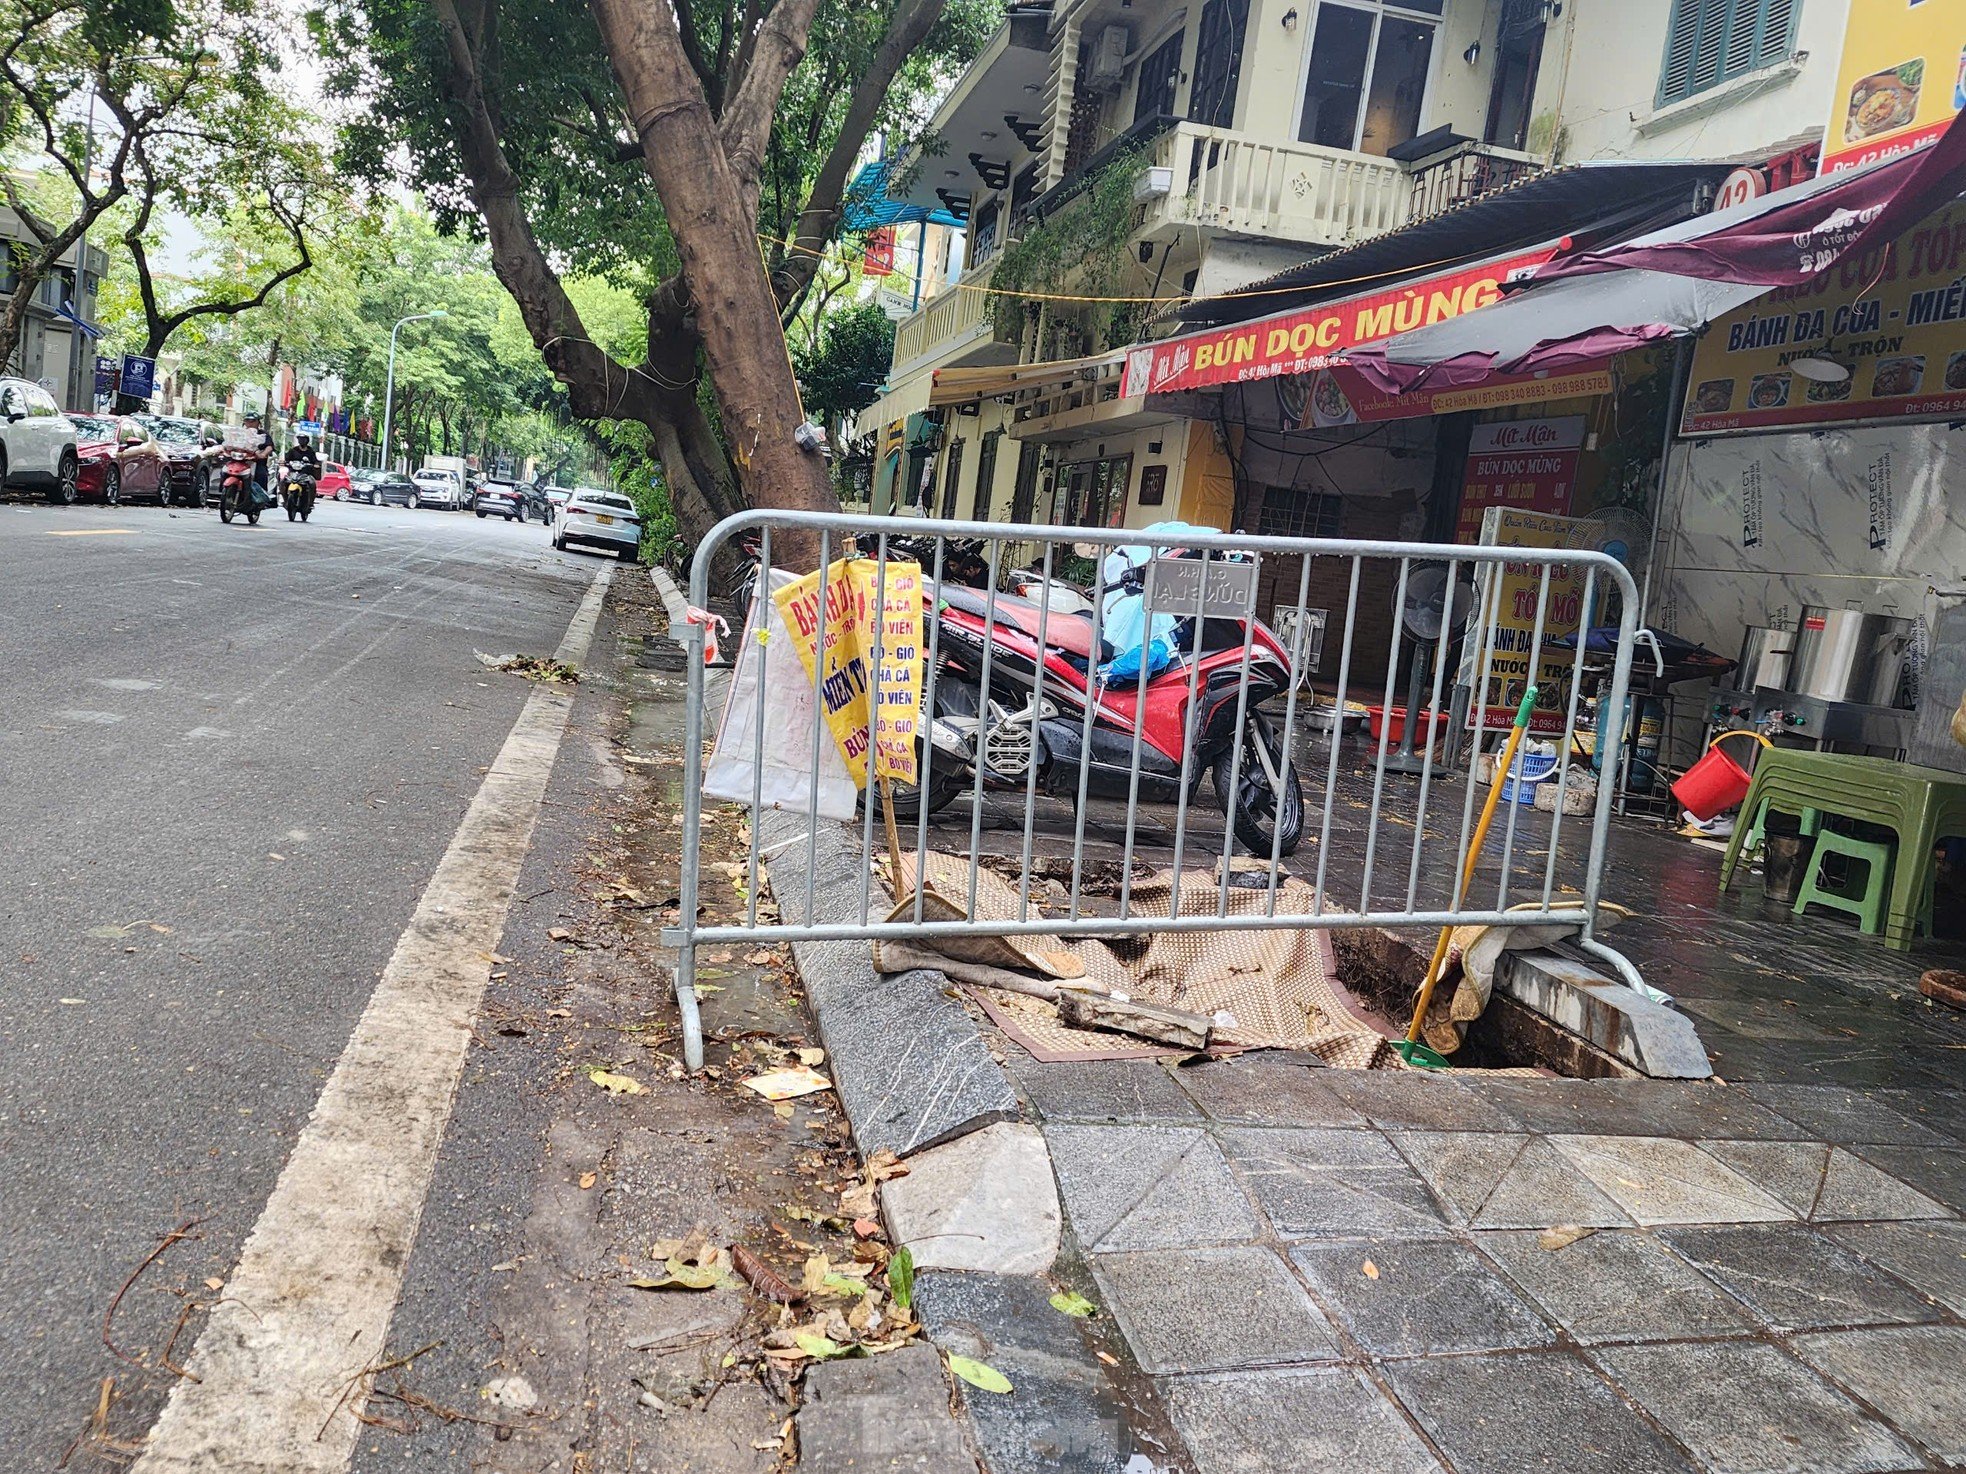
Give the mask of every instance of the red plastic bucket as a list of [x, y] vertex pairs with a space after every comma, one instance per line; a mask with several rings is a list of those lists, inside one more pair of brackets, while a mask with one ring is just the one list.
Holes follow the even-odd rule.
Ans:
[[1751, 774], [1730, 757], [1719, 745], [1730, 737], [1747, 737], [1768, 746], [1767, 739], [1749, 730], [1721, 733], [1702, 757], [1671, 786], [1676, 801], [1697, 819], [1706, 820], [1726, 809], [1736, 806], [1746, 797], [1751, 783]]

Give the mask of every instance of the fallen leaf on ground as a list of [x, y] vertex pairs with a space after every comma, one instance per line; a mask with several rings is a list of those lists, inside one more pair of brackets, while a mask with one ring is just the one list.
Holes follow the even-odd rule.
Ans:
[[1085, 1297], [1071, 1291], [1061, 1291], [1052, 1295], [1049, 1299], [1050, 1306], [1062, 1314], [1077, 1318], [1089, 1317], [1096, 1312], [1097, 1306]]
[[866, 1160], [866, 1175], [869, 1182], [877, 1183], [909, 1174], [909, 1167], [901, 1162], [894, 1152], [885, 1148], [877, 1151]]
[[203, 1282], [205, 1287], [213, 1291], [218, 1291], [223, 1289], [225, 1283], [222, 1279], [215, 1277], [210, 1277]]
[[758, 966], [769, 965], [777, 960], [775, 954], [768, 950], [758, 949], [744, 955], [744, 961], [752, 965]]
[[631, 1077], [597, 1068], [589, 1071], [589, 1080], [613, 1094], [641, 1094], [646, 1092], [646, 1087]]
[[1592, 1234], [1594, 1229], [1572, 1224], [1563, 1224], [1544, 1229], [1539, 1235], [1538, 1240], [1540, 1247], [1547, 1251], [1559, 1250]]
[[903, 1310], [911, 1308], [914, 1279], [914, 1269], [911, 1250], [904, 1246], [895, 1251], [890, 1258], [887, 1269], [887, 1281], [890, 1295], [896, 1306]]
[[589, 1171], [581, 1174], [578, 1180], [579, 1187], [583, 1190], [588, 1190], [594, 1187], [597, 1181], [597, 1173]]
[[798, 1292], [762, 1258], [746, 1247], [740, 1245], [732, 1249], [732, 1260], [737, 1273], [765, 1298], [779, 1304], [791, 1304], [799, 1298]]
[[803, 1048], [796, 1051], [802, 1064], [812, 1067], [816, 1067], [824, 1063], [826, 1055], [823, 1048]]
[[1094, 1355], [1103, 1363], [1110, 1366], [1119, 1366], [1119, 1358], [1103, 1350], [1097, 1350]]
[[795, 1113], [795, 1107], [788, 1102], [777, 1102], [773, 1108], [775, 1114], [782, 1119], [791, 1119]]
[[1380, 1276], [1380, 1272], [1373, 1260], [1367, 1259], [1362, 1263], [1362, 1272], [1368, 1279], [1377, 1280]]
[[958, 1354], [949, 1354], [948, 1361], [950, 1370], [965, 1382], [982, 1390], [1000, 1394], [1009, 1394], [1013, 1389], [1012, 1384], [1003, 1374], [987, 1364]]
[[831, 1081], [803, 1064], [768, 1072], [741, 1082], [744, 1086], [768, 1100], [781, 1101], [817, 1093], [832, 1088]]
[[794, 1337], [797, 1347], [815, 1360], [824, 1360], [833, 1358], [842, 1354], [846, 1348], [829, 1337], [811, 1332], [800, 1332]]

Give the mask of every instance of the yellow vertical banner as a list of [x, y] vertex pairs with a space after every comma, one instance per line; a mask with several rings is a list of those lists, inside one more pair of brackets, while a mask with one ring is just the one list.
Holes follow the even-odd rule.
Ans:
[[[1486, 565], [1478, 584], [1477, 609], [1493, 621], [1492, 636], [1479, 618], [1471, 625], [1463, 662], [1470, 668], [1480, 663], [1479, 651], [1493, 639], [1488, 666], [1473, 682], [1479, 693], [1470, 710], [1469, 727], [1501, 731], [1512, 726], [1517, 705], [1532, 684], [1538, 695], [1527, 729], [1534, 736], [1560, 735], [1566, 729], [1570, 686], [1575, 670], [1576, 651], [1549, 649], [1551, 640], [1577, 634], [1588, 612], [1583, 609], [1584, 569], [1555, 560], [1557, 550], [1581, 550], [1591, 547], [1590, 529], [1577, 519], [1490, 505], [1482, 514], [1481, 545], [1521, 547], [1535, 560]], [[1540, 623], [1542, 646], [1536, 649], [1536, 630]], [[1547, 591], [1542, 576], [1549, 567]]]
[[[870, 751], [875, 753], [874, 775], [912, 784], [917, 778], [915, 743], [919, 730], [923, 677], [921, 568], [914, 562], [888, 562], [883, 596], [881, 566], [871, 559], [842, 560], [827, 567], [823, 580], [825, 608], [821, 609], [822, 574], [814, 571], [782, 587], [773, 595], [805, 670], [817, 690], [822, 716], [857, 787], [867, 787]], [[879, 629], [880, 671], [872, 670]]]

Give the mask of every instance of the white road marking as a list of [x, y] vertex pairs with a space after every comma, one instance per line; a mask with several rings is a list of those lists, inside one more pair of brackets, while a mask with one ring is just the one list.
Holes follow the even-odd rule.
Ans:
[[64, 720], [81, 723], [105, 726], [121, 723], [125, 719], [122, 714], [107, 711], [82, 709], [67, 709], [58, 711], [56, 715]]
[[91, 683], [107, 689], [132, 692], [160, 689], [161, 683], [157, 681], [134, 678], [93, 678]]
[[[544, 683], [534, 688], [425, 891], [263, 1211], [187, 1366], [194, 1377], [176, 1383], [135, 1474], [323, 1474], [347, 1469], [361, 1426], [362, 1387], [337, 1407], [362, 1369], [381, 1359], [491, 964], [572, 706], [572, 692]], [[586, 594], [555, 656], [576, 665], [587, 655], [612, 570], [602, 569]]]

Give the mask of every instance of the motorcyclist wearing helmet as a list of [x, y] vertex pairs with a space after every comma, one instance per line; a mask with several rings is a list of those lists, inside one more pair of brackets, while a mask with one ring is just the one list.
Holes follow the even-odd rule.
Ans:
[[308, 435], [301, 434], [283, 456], [283, 469], [290, 471], [297, 470], [314, 478], [317, 483], [322, 471], [322, 462]]
[[253, 458], [253, 485], [256, 491], [262, 493], [268, 490], [268, 469], [272, 448], [271, 440], [264, 430], [261, 416], [256, 412], [248, 412], [244, 417], [244, 427], [247, 433], [246, 444]]

